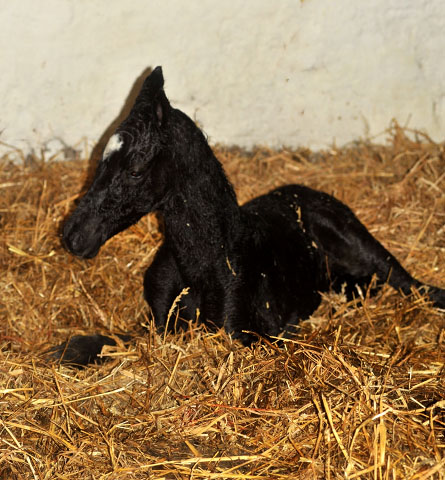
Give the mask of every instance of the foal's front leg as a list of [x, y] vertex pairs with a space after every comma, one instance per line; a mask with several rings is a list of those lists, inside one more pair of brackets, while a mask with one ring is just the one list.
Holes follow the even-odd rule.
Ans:
[[[67, 364], [81, 366], [85, 366], [98, 360], [98, 357], [105, 345], [116, 346], [116, 341], [112, 338], [104, 335], [96, 334], [91, 335], [77, 335], [73, 336], [68, 340], [57, 346], [53, 347], [46, 352], [46, 356], [51, 360]], [[131, 339], [131, 336], [125, 335], [118, 335], [116, 336], [125, 342]]]
[[237, 276], [233, 275], [235, 269], [231, 273], [231, 277], [229, 277], [219, 293], [217, 288], [213, 295], [218, 301], [215, 302], [219, 309], [215, 314], [215, 318], [219, 318], [218, 326], [224, 326], [225, 331], [234, 339], [239, 341], [245, 346], [251, 345], [257, 338], [252, 332], [262, 335], [267, 334], [258, 330], [258, 326], [255, 326], [253, 315], [252, 295], [249, 293], [247, 285], [243, 279], [244, 275], [241, 269], [237, 269]]
[[[180, 283], [180, 278], [173, 258], [162, 245], [152, 264], [146, 272], [144, 284], [145, 288], [145, 296], [152, 309], [154, 316], [156, 325], [161, 328], [165, 327], [169, 311], [176, 297], [183, 288]], [[111, 337], [105, 335], [95, 334], [90, 335], [76, 335], [59, 345], [51, 348], [47, 353], [48, 358], [62, 363], [83, 366], [90, 364], [98, 360], [98, 356], [105, 345], [116, 346], [116, 341]], [[117, 335], [118, 338], [125, 342], [131, 340], [131, 335]]]
[[[162, 332], [166, 327], [172, 331], [178, 323], [176, 319], [180, 320], [179, 326], [182, 327], [186, 325], [182, 319], [189, 320], [194, 320], [199, 303], [190, 289], [186, 292], [183, 290], [188, 287], [183, 280], [174, 257], [171, 252], [164, 243], [157, 253], [155, 258], [145, 274], [144, 281], [144, 296], [152, 312], [155, 324], [158, 329]], [[178, 302], [170, 316], [170, 312], [178, 296], [181, 296]]]

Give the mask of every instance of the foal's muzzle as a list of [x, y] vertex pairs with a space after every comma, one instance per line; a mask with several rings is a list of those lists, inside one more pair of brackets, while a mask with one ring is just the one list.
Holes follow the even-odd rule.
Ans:
[[97, 255], [100, 248], [106, 239], [104, 232], [103, 224], [98, 217], [90, 215], [85, 215], [77, 211], [68, 219], [64, 226], [62, 240], [64, 245], [68, 251], [77, 256], [84, 258], [92, 258]]

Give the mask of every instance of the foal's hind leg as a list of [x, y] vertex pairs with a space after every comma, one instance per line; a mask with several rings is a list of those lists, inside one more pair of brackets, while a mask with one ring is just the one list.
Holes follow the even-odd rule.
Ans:
[[383, 247], [368, 231], [347, 206], [338, 202], [328, 215], [320, 215], [320, 211], [311, 220], [311, 231], [315, 238], [317, 243], [323, 250], [327, 257], [328, 267], [333, 283], [346, 282], [350, 288], [354, 288], [356, 282], [361, 287], [365, 281], [376, 275], [379, 282], [387, 282], [395, 289], [409, 296], [413, 287], [427, 294], [436, 307], [445, 308], [445, 290], [422, 283], [410, 275], [390, 252]]

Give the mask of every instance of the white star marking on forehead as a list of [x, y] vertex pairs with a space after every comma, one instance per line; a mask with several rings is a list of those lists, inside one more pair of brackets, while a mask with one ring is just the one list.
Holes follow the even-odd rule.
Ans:
[[119, 151], [123, 144], [123, 141], [119, 134], [115, 134], [110, 137], [110, 138], [104, 150], [103, 154], [103, 158], [104, 160], [108, 157], [114, 152]]

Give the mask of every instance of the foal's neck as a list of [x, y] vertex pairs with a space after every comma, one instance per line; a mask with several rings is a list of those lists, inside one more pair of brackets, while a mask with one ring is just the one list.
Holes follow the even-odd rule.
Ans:
[[175, 167], [172, 180], [174, 187], [169, 199], [162, 209], [165, 223], [165, 241], [172, 250], [178, 262], [185, 266], [204, 271], [206, 266], [210, 267], [219, 259], [223, 259], [232, 249], [242, 232], [241, 212], [232, 186], [228, 180], [220, 163], [216, 158], [200, 130], [187, 118], [189, 123], [176, 131], [177, 135], [173, 142], [175, 149], [173, 160]]

